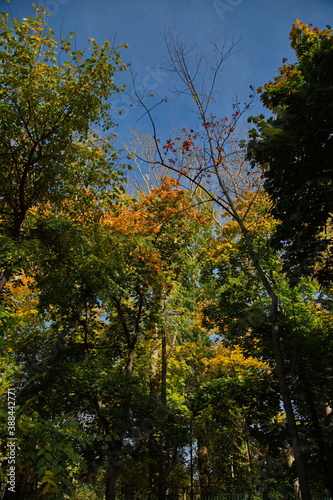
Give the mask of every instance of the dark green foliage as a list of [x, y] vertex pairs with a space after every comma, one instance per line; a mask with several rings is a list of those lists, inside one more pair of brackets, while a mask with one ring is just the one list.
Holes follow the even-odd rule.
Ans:
[[263, 103], [274, 115], [266, 120], [261, 116], [251, 119], [256, 125], [256, 129], [251, 130], [248, 156], [253, 165], [258, 164], [263, 168], [264, 186], [273, 201], [272, 213], [280, 221], [272, 241], [276, 247], [285, 251], [285, 265], [294, 282], [302, 275], [316, 274], [324, 283], [332, 278], [331, 229], [333, 205], [333, 33], [330, 29], [320, 30], [296, 21], [291, 32], [292, 47], [296, 50], [297, 62], [293, 64], [285, 64], [279, 69], [280, 73], [272, 82], [259, 89]]

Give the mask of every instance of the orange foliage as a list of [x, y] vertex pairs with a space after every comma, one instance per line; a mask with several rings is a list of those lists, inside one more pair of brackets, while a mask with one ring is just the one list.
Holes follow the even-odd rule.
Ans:
[[193, 145], [192, 141], [188, 140], [186, 140], [185, 142], [184, 140], [182, 147], [184, 150], [189, 151], [191, 146]]
[[139, 235], [146, 236], [153, 235], [160, 232], [164, 224], [171, 223], [177, 219], [183, 219], [186, 217], [202, 224], [206, 219], [202, 214], [192, 207], [190, 201], [186, 198], [184, 189], [179, 189], [181, 183], [172, 177], [164, 177], [162, 181], [162, 186], [154, 189], [141, 201], [136, 203], [133, 209], [122, 206], [117, 206], [115, 213], [108, 213], [104, 219], [104, 225], [116, 233], [124, 235]]

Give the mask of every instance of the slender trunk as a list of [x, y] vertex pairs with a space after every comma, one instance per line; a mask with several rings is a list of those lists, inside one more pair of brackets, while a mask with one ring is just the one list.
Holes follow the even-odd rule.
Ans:
[[244, 431], [243, 430], [245, 444], [248, 463], [248, 466], [247, 466], [249, 474], [250, 480], [250, 494], [249, 499], [250, 499], [255, 490], [255, 476], [253, 473], [252, 455], [251, 450], [248, 427], [245, 417], [243, 414], [242, 419], [242, 423]]
[[129, 397], [130, 391], [130, 386], [133, 372], [134, 358], [134, 352], [135, 351], [131, 350], [128, 352], [126, 366], [126, 401]]
[[271, 328], [271, 334], [273, 350], [275, 360], [281, 395], [286, 415], [288, 427], [288, 431], [291, 439], [295, 457], [296, 472], [299, 480], [302, 500], [311, 500], [311, 494], [307, 478], [305, 462], [298, 431], [290, 393], [285, 373], [284, 364], [280, 343], [280, 339], [278, 309], [278, 298], [260, 263], [247, 230], [237, 213], [235, 217], [241, 229], [246, 242], [249, 254], [264, 286], [271, 299], [271, 308], [270, 312]]
[[304, 458], [300, 440], [288, 385], [286, 379], [283, 360], [280, 345], [278, 315], [278, 300], [275, 294], [271, 298], [271, 316], [272, 338], [273, 348], [282, 399], [287, 418], [288, 430], [291, 439], [295, 460], [296, 471], [299, 481], [302, 500], [311, 500], [311, 495], [308, 483]]
[[[165, 444], [165, 439], [163, 435], [161, 437], [161, 443], [162, 455], [159, 461], [158, 468], [159, 468], [158, 491], [158, 500], [165, 500], [166, 492], [166, 473], [164, 452]], [[161, 382], [161, 401], [165, 408], [167, 403], [166, 396], [166, 383], [167, 367], [166, 344], [166, 335], [164, 331], [162, 333], [162, 351], [161, 355], [162, 359]]]
[[150, 395], [153, 399], [157, 399], [158, 395], [158, 342], [159, 344], [158, 335], [156, 331], [154, 335], [154, 336], [152, 349], [150, 359]]
[[158, 500], [165, 500], [166, 496], [166, 491], [165, 478], [166, 480], [165, 467], [164, 460], [160, 459], [159, 463], [159, 467], [158, 486]]
[[108, 464], [108, 469], [106, 481], [105, 492], [105, 499], [108, 500], [115, 500], [116, 498], [116, 486], [117, 472], [117, 468], [111, 463]]
[[[152, 349], [150, 363], [150, 396], [152, 401], [156, 401], [159, 399], [158, 388], [159, 384], [158, 363], [159, 351], [158, 347], [159, 343], [157, 328], [154, 336]], [[156, 487], [156, 479], [158, 475], [158, 465], [154, 459], [154, 446], [156, 438], [153, 433], [150, 434], [148, 444], [150, 461], [149, 459], [149, 477], [148, 481], [149, 487], [149, 492], [150, 498], [154, 498], [154, 491]]]
[[193, 435], [192, 422], [192, 418], [191, 416], [190, 425], [190, 499], [193, 500], [194, 490], [194, 483], [193, 478], [194, 480], [193, 473]]
[[[302, 500], [311, 500], [311, 495], [308, 483], [304, 458], [302, 450], [292, 403], [285, 373], [284, 364], [280, 344], [280, 338], [278, 316], [278, 299], [273, 286], [268, 279], [261, 265], [257, 254], [255, 250], [247, 229], [242, 218], [238, 212], [236, 207], [224, 182], [221, 178], [216, 166], [216, 175], [222, 191], [230, 208], [230, 213], [239, 226], [246, 243], [249, 255], [261, 281], [271, 300], [271, 309], [270, 313], [271, 325], [271, 335], [276, 367], [282, 399], [287, 418], [288, 428], [295, 454], [296, 469], [300, 484]], [[215, 158], [215, 153], [212, 145], [211, 138], [208, 134], [212, 158]]]
[[130, 414], [131, 395], [132, 391], [132, 382], [134, 362], [134, 350], [130, 349], [127, 356], [126, 369], [126, 385], [124, 399], [123, 408], [124, 422], [129, 424]]
[[201, 493], [202, 496], [210, 494], [210, 489], [211, 483], [210, 479], [208, 453], [208, 444], [206, 427], [205, 423], [201, 423], [198, 428], [197, 438], [198, 448], [198, 461], [199, 477]]
[[[195, 425], [195, 434], [197, 441], [197, 458], [199, 478], [200, 488], [201, 492], [201, 496], [210, 494], [210, 489], [211, 483], [209, 469], [208, 441], [207, 436], [207, 431], [205, 421], [199, 422]], [[200, 368], [200, 364], [195, 363], [195, 381], [196, 389], [201, 387], [202, 380], [202, 376]], [[192, 444], [192, 434], [191, 436], [191, 446]], [[193, 487], [191, 492], [193, 495]], [[192, 424], [191, 426], [191, 432], [192, 430]]]
[[120, 468], [121, 461], [121, 457], [122, 441], [118, 439], [116, 442], [109, 446], [108, 467], [106, 482], [105, 493], [105, 500], [116, 500], [116, 484]]
[[[121, 463], [121, 453], [123, 445], [122, 438], [112, 443], [109, 448], [108, 467], [105, 492], [105, 500], [116, 500], [116, 485]], [[134, 352], [131, 348], [128, 353], [127, 358], [125, 371], [126, 375], [126, 382], [123, 409], [123, 415], [125, 426], [129, 423], [130, 411], [131, 388], [134, 360]]]
[[2, 292], [5, 286], [8, 282], [12, 275], [12, 271], [8, 266], [4, 271], [0, 278], [0, 292]]
[[[286, 461], [289, 468], [291, 468], [292, 467], [294, 462], [295, 462], [295, 458], [291, 444], [287, 441], [284, 445], [283, 450]], [[297, 477], [293, 483], [293, 487], [295, 494], [296, 497], [299, 497], [300, 493], [300, 486], [298, 478]]]
[[166, 344], [166, 337], [165, 332], [163, 332], [162, 337], [162, 361], [161, 382], [161, 398], [162, 404], [166, 407], [167, 402], [166, 397], [166, 387], [167, 365]]

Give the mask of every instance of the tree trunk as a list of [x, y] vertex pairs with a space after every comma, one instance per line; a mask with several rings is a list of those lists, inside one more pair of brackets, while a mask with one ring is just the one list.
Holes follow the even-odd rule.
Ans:
[[164, 331], [162, 334], [162, 361], [161, 382], [161, 399], [162, 403], [166, 409], [167, 400], [166, 399], [166, 386], [167, 366], [166, 343], [166, 335]]
[[12, 274], [12, 273], [11, 269], [7, 267], [4, 271], [0, 278], [0, 292], [2, 292], [5, 286], [8, 282]]
[[[284, 454], [288, 467], [290, 468], [292, 467], [294, 462], [295, 462], [295, 458], [291, 444], [289, 442], [285, 442], [283, 450]], [[295, 494], [296, 498], [300, 496], [300, 486], [298, 478], [297, 477], [293, 483], [293, 487]]]
[[111, 463], [109, 463], [108, 467], [108, 471], [106, 480], [105, 497], [106, 500], [115, 500], [116, 498], [116, 484], [118, 468]]
[[205, 423], [199, 425], [197, 434], [198, 452], [198, 460], [199, 478], [201, 493], [202, 496], [211, 494], [210, 488], [211, 484], [208, 463], [208, 446], [206, 426]]
[[271, 324], [271, 334], [273, 350], [275, 360], [281, 395], [287, 419], [288, 431], [290, 436], [295, 457], [296, 472], [299, 480], [302, 500], [311, 500], [311, 495], [307, 477], [305, 462], [298, 431], [293, 407], [285, 373], [284, 364], [280, 343], [280, 337], [278, 315], [278, 298], [261, 265], [245, 226], [243, 222], [236, 212], [235, 217], [240, 227], [246, 242], [249, 254], [261, 280], [271, 300], [270, 318]]
[[165, 470], [165, 466], [164, 459], [160, 459], [159, 462], [159, 466], [158, 485], [158, 500], [165, 500], [166, 496], [166, 488], [165, 481], [166, 477]]
[[302, 500], [311, 500], [311, 495], [308, 483], [304, 458], [298, 431], [294, 412], [291, 400], [289, 388], [286, 379], [283, 360], [280, 345], [278, 315], [278, 300], [275, 294], [271, 298], [271, 316], [272, 338], [273, 348], [282, 399], [287, 419], [288, 431], [291, 438], [295, 461], [296, 471], [299, 481]]
[[[158, 468], [159, 468], [158, 491], [158, 500], [165, 500], [166, 492], [166, 473], [164, 452], [165, 444], [165, 438], [162, 434], [161, 439], [161, 444], [162, 456], [159, 461]], [[165, 408], [167, 403], [166, 396], [166, 383], [167, 367], [166, 344], [166, 335], [164, 331], [162, 333], [162, 351], [161, 355], [162, 359], [161, 384], [161, 401]]]
[[248, 463], [248, 469], [250, 480], [250, 495], [249, 500], [254, 492], [255, 492], [256, 486], [255, 476], [253, 472], [252, 455], [250, 443], [248, 426], [246, 420], [244, 413], [242, 416], [242, 422], [244, 438]]
[[[105, 496], [106, 500], [116, 500], [116, 484], [120, 468], [121, 460], [121, 453], [123, 442], [123, 437], [112, 444], [109, 449], [108, 465], [108, 469], [106, 481]], [[126, 376], [126, 382], [124, 398], [123, 411], [125, 427], [129, 423], [130, 411], [131, 389], [131, 383], [133, 371], [134, 359], [134, 351], [130, 349], [127, 356], [126, 366], [125, 370]]]
[[105, 494], [105, 500], [116, 500], [116, 484], [119, 471], [120, 467], [121, 459], [120, 454], [121, 456], [122, 440], [118, 440], [109, 447], [108, 464], [108, 468], [106, 481]]
[[[158, 338], [157, 327], [154, 336], [151, 355], [150, 362], [150, 396], [152, 401], [157, 401], [159, 397], [158, 389], [159, 385], [158, 362], [159, 352], [158, 345], [159, 347], [159, 340]], [[149, 454], [150, 458], [149, 463], [149, 478], [148, 482], [149, 486], [149, 498], [153, 498], [156, 488], [156, 480], [158, 476], [158, 465], [153, 459], [154, 446], [156, 438], [153, 434], [150, 434], [148, 444]]]
[[152, 349], [150, 359], [150, 396], [155, 399], [158, 397], [158, 346], [159, 342], [157, 330], [154, 334]]

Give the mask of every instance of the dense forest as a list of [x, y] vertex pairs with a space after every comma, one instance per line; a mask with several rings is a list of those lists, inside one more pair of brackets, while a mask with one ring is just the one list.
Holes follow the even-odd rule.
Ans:
[[[179, 79], [178, 91], [193, 106], [193, 127], [160, 133], [155, 117], [157, 105], [152, 94], [134, 93], [151, 132], [136, 130], [127, 147], [117, 147], [117, 118], [122, 109], [114, 109], [113, 102], [125, 89], [118, 76], [131, 69], [123, 62], [127, 44], [116, 47], [90, 39], [85, 50], [77, 49], [73, 32], [57, 41], [42, 7], [36, 7], [35, 16], [20, 20], [1, 13], [0, 30], [0, 253], [1, 499], [215, 499], [327, 499], [333, 496], [333, 293], [332, 282], [333, 32], [329, 26], [321, 30], [296, 20], [289, 34], [296, 62], [284, 61], [273, 81], [250, 93], [248, 103], [233, 101], [231, 115], [220, 115], [215, 85], [224, 62], [232, 50], [211, 45], [213, 64], [203, 69], [204, 57], [191, 59], [191, 50], [170, 34], [165, 38], [170, 69]], [[252, 103], [259, 97], [268, 115], [250, 116]]]

